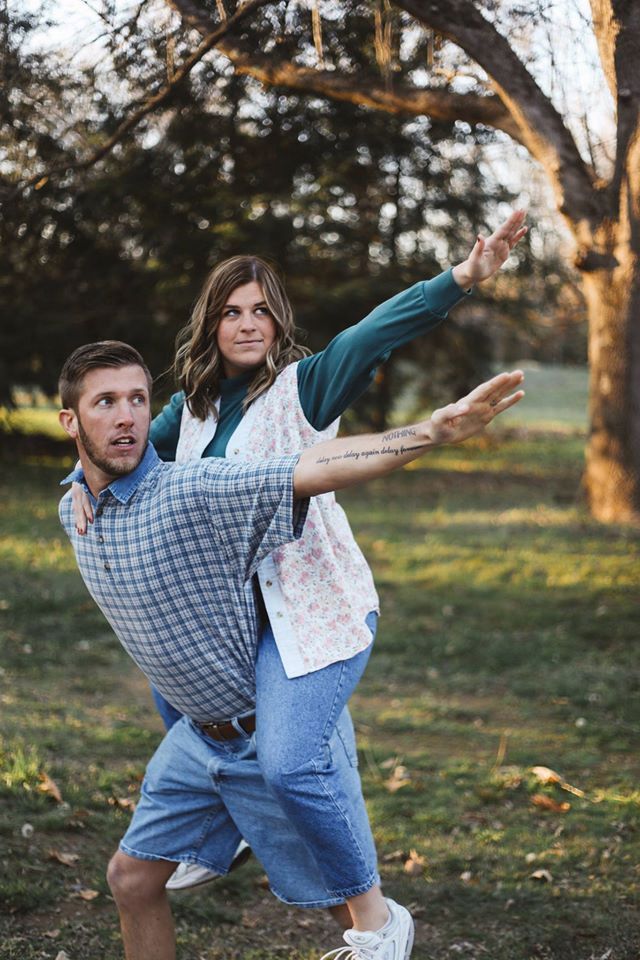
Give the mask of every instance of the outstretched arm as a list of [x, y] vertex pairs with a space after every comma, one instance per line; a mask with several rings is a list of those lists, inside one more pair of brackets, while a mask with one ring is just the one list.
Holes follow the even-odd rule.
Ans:
[[517, 209], [488, 239], [479, 238], [466, 260], [432, 279], [417, 283], [378, 306], [363, 320], [339, 333], [324, 350], [299, 362], [297, 370], [299, 397], [307, 420], [317, 430], [324, 429], [347, 409], [370, 385], [377, 367], [396, 349], [427, 333], [443, 320], [451, 309], [465, 297], [470, 287], [489, 279], [504, 265], [511, 251], [528, 230], [524, 225], [525, 212]]
[[461, 400], [435, 411], [429, 419], [416, 424], [379, 434], [340, 438], [318, 444], [303, 451], [294, 473], [294, 494], [299, 498], [317, 495], [344, 488], [382, 476], [418, 458], [432, 448], [446, 444], [456, 444], [482, 432], [495, 417], [517, 403], [525, 394], [518, 388], [525, 378], [520, 370], [501, 374], [482, 384]]

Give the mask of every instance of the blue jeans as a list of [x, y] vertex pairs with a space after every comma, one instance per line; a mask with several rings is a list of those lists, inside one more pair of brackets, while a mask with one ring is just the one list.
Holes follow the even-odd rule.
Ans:
[[[256, 665], [257, 701], [256, 738], [258, 761], [265, 780], [290, 821], [297, 829], [317, 863], [326, 886], [333, 896], [346, 899], [364, 893], [377, 882], [376, 853], [358, 776], [345, 779], [343, 766], [336, 763], [330, 744], [340, 717], [367, 664], [372, 645], [348, 660], [340, 661], [301, 677], [290, 679], [285, 674], [271, 629], [267, 626], [261, 638]], [[366, 619], [374, 637], [377, 615], [372, 612]], [[357, 775], [357, 755], [351, 750], [351, 764]]]
[[[172, 727], [149, 762], [142, 786], [141, 797], [120, 847], [123, 852], [138, 859], [196, 863], [218, 874], [227, 874], [241, 837], [245, 838], [268, 874], [271, 888], [277, 897], [287, 903], [305, 907], [330, 907], [343, 901], [326, 887], [317, 864], [281, 807], [266, 786], [256, 757], [255, 736], [243, 735], [228, 741], [213, 741], [200, 731], [190, 719], [184, 717]], [[346, 710], [339, 719], [328, 746], [332, 765], [342, 779], [346, 791], [358, 795], [359, 778], [352, 761], [355, 750], [349, 716]]]
[[151, 691], [155, 704], [167, 731], [180, 719], [182, 718], [183, 714], [169, 703], [157, 689], [150, 683]]

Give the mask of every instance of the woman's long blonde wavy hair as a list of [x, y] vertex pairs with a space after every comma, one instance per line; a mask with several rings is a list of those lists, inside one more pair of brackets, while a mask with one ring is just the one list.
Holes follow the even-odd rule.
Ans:
[[279, 275], [270, 264], [256, 256], [236, 256], [219, 263], [207, 277], [188, 324], [177, 335], [174, 369], [176, 379], [184, 393], [189, 410], [198, 419], [205, 420], [210, 412], [215, 413], [215, 402], [219, 394], [219, 382], [224, 376], [223, 359], [218, 348], [216, 334], [223, 308], [236, 288], [254, 281], [260, 284], [266, 304], [274, 320], [276, 335], [262, 365], [257, 369], [244, 402], [244, 411], [260, 395], [271, 387], [279, 373], [289, 364], [311, 354], [309, 350], [295, 342], [296, 331], [292, 308]]

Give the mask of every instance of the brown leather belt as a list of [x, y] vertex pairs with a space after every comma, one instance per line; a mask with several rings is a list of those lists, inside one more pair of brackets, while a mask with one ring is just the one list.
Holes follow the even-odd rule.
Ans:
[[[223, 741], [235, 739], [240, 736], [238, 731], [232, 722], [228, 721], [220, 723], [197, 723], [198, 727], [210, 738], [217, 741]], [[254, 713], [252, 715], [237, 719], [236, 722], [246, 734], [250, 735], [256, 730], [256, 718]]]

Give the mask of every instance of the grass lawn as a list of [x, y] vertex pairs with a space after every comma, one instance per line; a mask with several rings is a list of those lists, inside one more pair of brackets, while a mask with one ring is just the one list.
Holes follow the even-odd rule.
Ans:
[[[397, 475], [341, 497], [379, 584], [383, 611], [375, 653], [353, 704], [360, 748], [360, 762], [387, 893], [410, 905], [418, 923], [415, 960], [637, 960], [640, 953], [640, 673], [637, 655], [640, 533], [593, 523], [579, 505], [584, 380], [542, 369], [544, 388], [538, 402], [530, 381], [528, 405], [507, 431], [463, 448], [438, 451]], [[61, 457], [2, 464], [0, 487], [0, 698], [0, 959], [117, 960], [121, 955], [115, 909], [104, 880], [104, 866], [128, 820], [145, 764], [162, 734], [143, 679], [122, 651], [80, 581], [56, 516], [57, 481], [68, 468]], [[320, 912], [288, 910], [271, 898], [255, 860], [225, 880], [174, 900], [181, 960], [314, 960], [341, 940]], [[557, 771], [562, 782], [551, 782], [537, 766]]]

